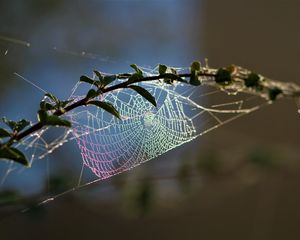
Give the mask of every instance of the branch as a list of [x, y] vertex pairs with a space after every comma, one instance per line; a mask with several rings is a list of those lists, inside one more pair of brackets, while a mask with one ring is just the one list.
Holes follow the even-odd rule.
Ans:
[[[190, 73], [177, 73], [176, 69], [163, 65], [159, 65], [157, 75], [149, 76], [144, 76], [143, 71], [134, 64], [130, 66], [136, 71], [133, 73], [127, 73], [115, 75], [103, 76], [99, 71], [94, 71], [99, 80], [94, 80], [84, 76], [80, 77], [80, 81], [90, 84], [97, 89], [91, 89], [85, 97], [75, 102], [73, 100], [61, 101], [51, 94], [44, 95], [51, 101], [42, 100], [40, 104], [40, 109], [38, 112], [38, 121], [26, 129], [29, 122], [25, 120], [14, 122], [3, 118], [3, 122], [8, 125], [12, 132], [5, 129], [0, 129], [0, 139], [10, 137], [5, 143], [0, 143], [0, 158], [12, 160], [24, 164], [28, 164], [25, 155], [11, 146], [46, 126], [54, 126], [71, 127], [71, 123], [59, 117], [66, 113], [81, 106], [92, 105], [102, 108], [119, 118], [119, 112], [109, 103], [94, 100], [99, 96], [106, 93], [121, 89], [131, 88], [137, 92], [153, 104], [156, 105], [155, 99], [147, 90], [135, 85], [137, 83], [161, 80], [168, 84], [174, 84], [177, 82], [198, 86], [204, 85], [227, 91], [236, 93], [241, 92], [259, 96], [266, 99], [271, 102], [278, 97], [284, 97], [295, 98], [300, 96], [300, 87], [293, 83], [286, 83], [272, 80], [243, 68], [232, 65], [226, 68], [213, 69], [206, 66], [202, 68], [199, 62], [193, 62], [190, 67]], [[116, 79], [124, 80], [125, 81], [108, 87]]]

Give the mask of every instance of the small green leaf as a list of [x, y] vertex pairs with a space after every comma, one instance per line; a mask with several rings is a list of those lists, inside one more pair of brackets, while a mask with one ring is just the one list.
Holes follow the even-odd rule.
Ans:
[[176, 69], [172, 68], [162, 64], [159, 64], [158, 67], [158, 71], [161, 76], [162, 77], [164, 82], [168, 84], [173, 84], [174, 80], [176, 80], [182, 82], [187, 82], [184, 80], [179, 76], [178, 75]]
[[3, 116], [2, 121], [14, 131], [20, 132], [18, 131], [20, 131], [30, 124], [30, 122], [24, 119], [17, 121], [13, 121], [9, 120], [4, 117]]
[[10, 133], [6, 130], [2, 128], [0, 128], [0, 138], [9, 137], [11, 136], [11, 133]]
[[83, 76], [80, 77], [80, 82], [84, 82], [95, 86], [98, 87], [99, 87], [100, 83], [101, 82], [92, 79], [88, 77], [83, 75]]
[[142, 77], [143, 75], [143, 73], [141, 69], [135, 64], [131, 64], [130, 67], [132, 67], [136, 72], [136, 73]]
[[89, 101], [88, 104], [97, 106], [97, 107], [101, 108], [110, 113], [116, 117], [120, 119], [121, 119], [120, 115], [118, 111], [116, 109], [112, 104], [108, 102], [94, 101]]
[[160, 75], [167, 73], [170, 73], [178, 75], [177, 74], [177, 70], [174, 68], [167, 66], [163, 64], [159, 64], [158, 67], [158, 71]]
[[168, 68], [166, 65], [160, 64], [158, 66], [158, 70], [160, 75], [165, 74]]
[[23, 153], [17, 149], [12, 147], [9, 147], [5, 145], [0, 147], [0, 159], [5, 159], [12, 160], [21, 164], [26, 165], [24, 166], [29, 166], [29, 161], [28, 161]]
[[198, 86], [202, 84], [201, 83], [198, 77], [198, 71], [196, 70], [192, 71], [191, 72], [190, 82], [189, 83], [194, 86]]
[[94, 72], [100, 81], [104, 78], [103, 77], [102, 75], [99, 71], [95, 70], [94, 71]]
[[54, 110], [55, 109], [55, 105], [54, 107], [51, 103], [45, 101], [41, 101], [40, 104], [40, 109], [46, 111], [50, 110]]
[[198, 75], [201, 69], [201, 65], [200, 62], [196, 61], [191, 64], [190, 69], [191, 74], [190, 81], [189, 83], [194, 86], [198, 86], [202, 84], [201, 83], [198, 77]]
[[41, 122], [45, 122], [48, 115], [46, 111], [44, 110], [39, 110], [37, 114], [38, 121]]
[[47, 93], [44, 95], [48, 97], [55, 102], [57, 105], [59, 103], [59, 99], [57, 97], [50, 93]]
[[199, 61], [196, 61], [192, 63], [190, 67], [191, 71], [200, 71], [201, 69], [201, 65]]
[[48, 115], [46, 111], [42, 110], [39, 110], [38, 113], [38, 118], [39, 122], [41, 122], [46, 125], [56, 126], [59, 127], [59, 126], [64, 127], [71, 127], [71, 122], [67, 120], [63, 119], [58, 116], [54, 115]]
[[131, 85], [127, 87], [130, 88], [137, 92], [139, 94], [147, 100], [156, 107], [157, 106], [155, 98], [152, 95], [152, 94], [145, 89], [139, 86], [135, 85]]
[[271, 89], [269, 89], [269, 99], [272, 101], [276, 100], [277, 96], [282, 93], [282, 90], [276, 87], [275, 87]]
[[139, 73], [135, 73], [133, 74], [128, 78], [128, 82], [131, 83], [137, 82], [138, 81], [142, 79], [144, 77], [138, 74]]
[[247, 87], [257, 87], [259, 85], [259, 81], [260, 77], [255, 73], [251, 72], [245, 80], [244, 80], [246, 88]]
[[117, 79], [117, 76], [115, 75], [110, 75], [108, 76], [104, 76], [102, 80], [101, 79], [101, 83], [103, 86], [107, 86], [108, 85]]
[[30, 125], [30, 121], [28, 121], [24, 119], [21, 120], [17, 122], [16, 121], [16, 125], [14, 129], [14, 130], [18, 132], [22, 130], [29, 125]]
[[66, 120], [54, 115], [50, 115], [49, 117], [48, 115], [45, 121], [45, 124], [48, 125], [59, 127], [71, 127], [71, 122], [67, 120]]
[[232, 80], [230, 71], [226, 70], [228, 69], [219, 68], [217, 72], [215, 78], [216, 83], [226, 85], [230, 84]]
[[13, 130], [15, 129], [17, 123], [14, 121], [9, 120], [5, 117], [2, 117], [1, 121], [2, 119], [2, 123], [3, 122], [9, 127]]
[[87, 94], [86, 97], [89, 98], [93, 98], [97, 96], [98, 94], [98, 92], [94, 89], [90, 89]]

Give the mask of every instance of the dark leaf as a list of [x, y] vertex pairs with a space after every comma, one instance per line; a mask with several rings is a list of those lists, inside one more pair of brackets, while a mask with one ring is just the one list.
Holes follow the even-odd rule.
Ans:
[[160, 64], [159, 63], [158, 70], [160, 75], [164, 74], [164, 72], [165, 74], [168, 68], [166, 65]]
[[4, 117], [3, 116], [2, 121], [14, 131], [20, 132], [18, 131], [20, 131], [30, 124], [30, 122], [24, 119], [17, 121], [13, 121], [9, 120]]
[[50, 93], [47, 93], [44, 95], [48, 97], [55, 102], [57, 105], [59, 103], [59, 99], [57, 97]]
[[14, 130], [18, 132], [22, 130], [29, 125], [30, 125], [30, 121], [28, 121], [24, 119], [21, 120], [17, 122], [16, 121], [16, 125]]
[[60, 127], [71, 127], [71, 122], [67, 120], [66, 120], [54, 115], [50, 115], [52, 116], [47, 116], [45, 123], [47, 125], [55, 126]]
[[144, 77], [138, 74], [139, 73], [135, 73], [133, 74], [128, 78], [128, 82], [133, 83], [138, 81], [142, 79]]
[[46, 111], [44, 110], [39, 110], [37, 114], [38, 121], [41, 122], [45, 122], [48, 115]]
[[200, 71], [196, 70], [192, 70], [191, 73], [190, 81], [189, 83], [194, 86], [199, 86], [201, 83], [198, 77], [198, 72]]
[[130, 88], [134, 90], [139, 94], [142, 96], [156, 107], [157, 106], [155, 98], [152, 95], [152, 94], [145, 89], [139, 86], [135, 85], [131, 85], [127, 87]]
[[15, 129], [17, 122], [9, 120], [5, 117], [3, 117], [2, 119], [2, 123], [3, 122], [9, 127], [13, 130]]
[[276, 100], [277, 96], [282, 93], [282, 90], [276, 87], [275, 88], [269, 89], [269, 99], [272, 101]]
[[143, 73], [141, 69], [135, 64], [131, 64], [130, 66], [136, 71], [136, 73], [142, 77], [143, 75]]
[[96, 90], [92, 89], [90, 89], [87, 94], [86, 97], [89, 98], [93, 98], [97, 96], [98, 94], [98, 92]]
[[172, 68], [162, 64], [159, 64], [158, 67], [158, 71], [161, 76], [162, 77], [164, 82], [168, 84], [172, 84], [174, 80], [176, 80], [182, 82], [187, 82], [179, 76], [178, 75], [176, 69]]
[[104, 86], [110, 85], [109, 84], [117, 79], [117, 76], [115, 75], [110, 75], [108, 76], [104, 76], [102, 80], [101, 79], [101, 84]]
[[6, 146], [5, 145], [0, 148], [0, 159], [5, 159], [12, 160], [21, 164], [26, 165], [24, 166], [29, 166], [29, 163], [25, 156], [22, 152], [15, 148]]
[[102, 75], [99, 71], [95, 70], [94, 71], [94, 72], [100, 81], [104, 78], [103, 77]]
[[88, 104], [94, 105], [105, 110], [106, 111], [110, 113], [116, 117], [120, 119], [121, 119], [120, 115], [118, 111], [116, 109], [112, 104], [108, 102], [94, 101], [89, 101]]
[[58, 116], [54, 115], [48, 115], [46, 111], [42, 110], [39, 110], [38, 113], [38, 118], [39, 122], [41, 122], [46, 125], [48, 125], [60, 127], [71, 127], [71, 122], [67, 120], [63, 119]]
[[0, 138], [9, 137], [11, 136], [11, 133], [10, 133], [6, 130], [2, 128], [0, 128]]
[[199, 61], [196, 61], [192, 63], [190, 67], [191, 71], [200, 71], [201, 69], [201, 65]]
[[219, 69], [218, 70], [216, 74], [215, 79], [215, 80], [217, 83], [226, 85], [230, 84], [232, 80], [230, 71], [226, 69], [221, 68]]
[[248, 79], [243, 80], [245, 81], [245, 86], [248, 87], [257, 87], [259, 84], [259, 79], [260, 79], [258, 75], [257, 74], [252, 72], [252, 73], [249, 74], [247, 78]]
[[93, 85], [97, 87], [99, 87], [100, 83], [101, 82], [92, 79], [86, 76], [81, 76], [80, 78], [80, 82], [85, 82], [89, 84]]
[[55, 109], [55, 105], [54, 107], [51, 103], [45, 101], [41, 101], [40, 104], [40, 109], [46, 111]]
[[194, 86], [199, 86], [201, 83], [198, 77], [198, 75], [201, 69], [201, 65], [199, 61], [196, 61], [192, 63], [190, 67], [191, 74], [190, 81], [189, 83]]

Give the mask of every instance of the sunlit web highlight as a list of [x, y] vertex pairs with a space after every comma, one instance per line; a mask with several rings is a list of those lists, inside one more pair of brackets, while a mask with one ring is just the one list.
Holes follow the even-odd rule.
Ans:
[[[174, 85], [165, 84], [158, 81], [147, 83], [141, 83], [156, 99], [158, 104], [157, 109], [146, 100], [131, 90], [127, 89], [111, 92], [102, 97], [101, 100], [109, 101], [118, 109], [122, 117], [121, 120], [98, 108], [88, 107], [83, 110], [76, 110], [69, 115], [73, 125], [73, 134], [78, 144], [82, 157], [84, 165], [90, 169], [99, 178], [104, 179], [130, 169], [138, 165], [154, 158], [170, 150], [190, 141], [199, 136], [237, 117], [258, 109], [258, 106], [243, 108], [244, 101], [241, 100], [223, 104], [214, 104], [209, 107], [205, 107], [192, 100], [194, 94], [204, 98], [208, 94], [202, 94], [198, 89], [178, 84]], [[74, 94], [71, 98], [80, 98]]]

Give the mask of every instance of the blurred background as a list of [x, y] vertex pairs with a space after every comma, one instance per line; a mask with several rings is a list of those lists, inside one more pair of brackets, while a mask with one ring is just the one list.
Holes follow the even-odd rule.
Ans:
[[[62, 193], [76, 186], [80, 173], [81, 163], [80, 152], [72, 142], [65, 145], [43, 161], [38, 161], [31, 169], [14, 171], [7, 175], [7, 163], [0, 161], [0, 176], [5, 178], [0, 187], [0, 239], [82, 239], [95, 238], [118, 239], [300, 239], [300, 152], [299, 148], [300, 120], [295, 103], [291, 100], [280, 100], [275, 104], [236, 120], [137, 168], [109, 179], [69, 192], [42, 206], [35, 205], [49, 196]], [[88, 0], [84, 1], [32, 0], [0, 0], [0, 115], [13, 119], [26, 118], [33, 120], [43, 93], [13, 73], [20, 74], [47, 91], [55, 93], [59, 98], [66, 99], [81, 74], [90, 74], [95, 69], [111, 73], [127, 72], [131, 63], [152, 68], [161, 63], [173, 66], [186, 67], [194, 60], [208, 58], [212, 67], [226, 66], [233, 63], [253, 70], [274, 79], [299, 83], [300, 34], [298, 30], [300, 19], [300, 2], [295, 0], [284, 1], [234, 0], [223, 1], [209, 0], [164, 0], [160, 1], [140, 0]], [[32, 209], [25, 213], [19, 212], [28, 206]]]

